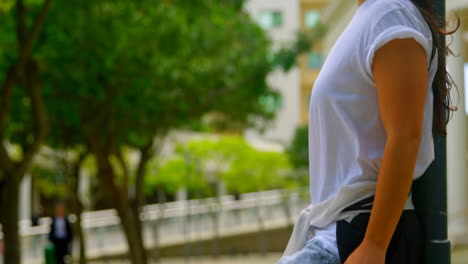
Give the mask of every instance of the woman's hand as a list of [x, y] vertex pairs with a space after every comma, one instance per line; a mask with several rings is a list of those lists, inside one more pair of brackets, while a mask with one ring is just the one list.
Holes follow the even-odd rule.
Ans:
[[386, 250], [381, 248], [371, 241], [365, 239], [360, 245], [347, 259], [344, 264], [385, 264], [385, 260]]

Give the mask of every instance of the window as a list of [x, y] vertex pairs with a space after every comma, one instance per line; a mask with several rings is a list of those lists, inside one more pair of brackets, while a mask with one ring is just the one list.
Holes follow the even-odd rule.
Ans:
[[318, 23], [320, 19], [320, 12], [317, 10], [308, 10], [305, 14], [305, 27], [307, 28], [311, 28], [315, 27]]
[[323, 56], [321, 54], [314, 52], [309, 52], [307, 56], [307, 64], [310, 69], [319, 69], [322, 65], [323, 60]]
[[278, 11], [262, 11], [259, 16], [258, 21], [261, 27], [265, 29], [277, 28], [278, 27], [282, 26], [283, 22], [282, 12]]

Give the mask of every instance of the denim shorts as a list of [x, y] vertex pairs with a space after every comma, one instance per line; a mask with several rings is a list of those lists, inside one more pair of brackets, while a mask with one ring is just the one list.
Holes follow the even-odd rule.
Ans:
[[[337, 221], [336, 239], [339, 253], [337, 256], [325, 248], [321, 241], [313, 238], [308, 241], [303, 249], [290, 256], [282, 257], [277, 264], [339, 264], [346, 261], [348, 257], [361, 243], [364, 238], [370, 216], [370, 213], [360, 213], [349, 222], [345, 220]], [[424, 263], [423, 256], [423, 238], [422, 227], [414, 210], [403, 210], [402, 213], [386, 254], [386, 263], [393, 264], [415, 264]], [[371, 210], [374, 197], [369, 197], [358, 202], [344, 209], [344, 211], [349, 211], [367, 209]]]
[[301, 250], [297, 252], [290, 256], [284, 256], [279, 260], [278, 264], [340, 264], [339, 256], [337, 256], [325, 248], [321, 241], [313, 238], [307, 242], [305, 247]]

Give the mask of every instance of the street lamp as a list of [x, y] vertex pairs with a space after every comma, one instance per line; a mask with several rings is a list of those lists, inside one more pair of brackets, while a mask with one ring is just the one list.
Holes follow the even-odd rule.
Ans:
[[[434, 136], [435, 153], [435, 160], [420, 179], [414, 182], [413, 189], [413, 197], [417, 213], [422, 224], [425, 236], [424, 253], [424, 264], [450, 264], [450, 242], [447, 237], [447, 180], [446, 149], [446, 136]], [[433, 0], [436, 13], [445, 20], [445, 0]], [[445, 35], [442, 35], [440, 40], [444, 43], [443, 47], [445, 47]], [[445, 50], [438, 51], [445, 54]], [[445, 58], [443, 64], [445, 66]]]

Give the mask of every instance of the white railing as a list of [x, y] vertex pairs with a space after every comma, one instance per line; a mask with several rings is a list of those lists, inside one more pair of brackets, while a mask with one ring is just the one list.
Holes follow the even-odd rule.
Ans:
[[[262, 228], [268, 229], [274, 227], [284, 226], [291, 223], [300, 210], [306, 206], [309, 200], [307, 196], [300, 195], [299, 191], [290, 191], [275, 190], [269, 191], [245, 194], [241, 195], [239, 200], [235, 200], [233, 196], [224, 196], [219, 199], [213, 198], [172, 202], [164, 204], [145, 205], [141, 218], [143, 222], [143, 228], [145, 247], [150, 248], [178, 244], [188, 241], [194, 242], [198, 240], [214, 238], [215, 234], [221, 236], [246, 232], [255, 232]], [[105, 210], [82, 213], [82, 224], [85, 237], [88, 257], [97, 257], [127, 252], [127, 244], [120, 225], [120, 221], [115, 210]], [[41, 218], [38, 226], [31, 226], [29, 220], [20, 221], [20, 230], [23, 259], [24, 263], [40, 263], [43, 256], [43, 250], [47, 243], [47, 235], [49, 231], [50, 218]]]

